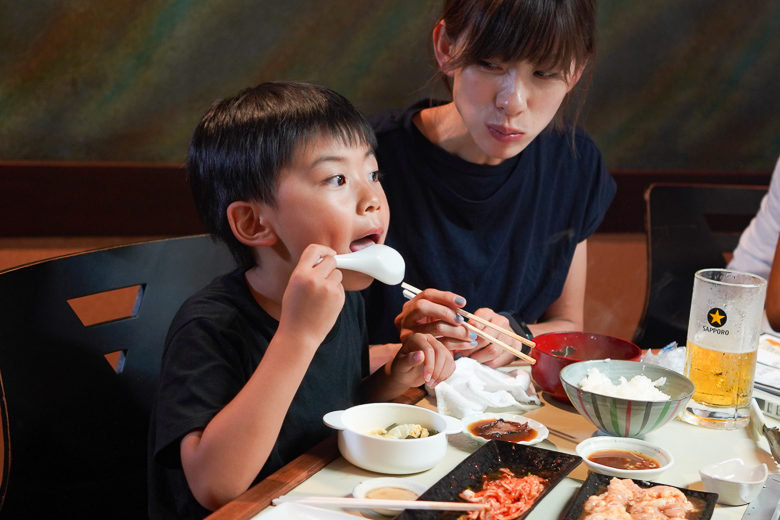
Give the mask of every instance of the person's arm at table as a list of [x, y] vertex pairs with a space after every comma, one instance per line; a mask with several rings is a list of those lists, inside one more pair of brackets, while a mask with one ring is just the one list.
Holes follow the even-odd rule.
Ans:
[[768, 321], [773, 330], [780, 330], [780, 239], [776, 248], [768, 282], [765, 307]]
[[[505, 365], [516, 359], [514, 355], [482, 338], [468, 337], [469, 332], [456, 321], [456, 309], [466, 304], [456, 300], [457, 294], [427, 289], [405, 304], [402, 312], [395, 320], [402, 338], [414, 332], [422, 332], [434, 335], [446, 346], [491, 367], [497, 367]], [[539, 322], [527, 325], [534, 336], [548, 332], [561, 331], [582, 331], [584, 321], [584, 305], [587, 270], [587, 240], [577, 244], [561, 295], [546, 311]], [[489, 308], [481, 308], [474, 312], [475, 315], [501, 327], [512, 330], [508, 318]], [[522, 350], [523, 344], [512, 338], [491, 330], [485, 330], [491, 335], [517, 349]], [[380, 360], [379, 353], [386, 355], [393, 350], [390, 346], [381, 346], [376, 355], [376, 359]], [[488, 327], [474, 321], [473, 325], [483, 330]], [[473, 340], [477, 340], [475, 346], [468, 343]], [[372, 354], [372, 366], [374, 366], [374, 358]]]
[[540, 322], [528, 325], [534, 336], [550, 332], [565, 331], [582, 331], [584, 326], [584, 308], [587, 272], [587, 241], [583, 241], [577, 245], [561, 296], [552, 304], [544, 314]]

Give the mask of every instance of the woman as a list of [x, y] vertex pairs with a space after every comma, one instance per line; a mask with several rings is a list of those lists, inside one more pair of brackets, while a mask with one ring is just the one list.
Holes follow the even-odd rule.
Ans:
[[616, 190], [596, 146], [582, 130], [564, 122], [563, 111], [578, 84], [587, 84], [595, 48], [595, 0], [445, 0], [442, 14], [431, 34], [438, 67], [452, 94], [451, 102], [423, 101], [406, 110], [383, 113], [373, 121], [378, 138], [378, 159], [392, 215], [387, 242], [404, 256], [407, 265], [406, 282], [422, 289], [430, 288], [404, 306], [401, 288], [374, 283], [366, 294], [372, 345], [399, 341], [392, 317], [403, 338], [413, 332], [430, 332], [440, 337], [452, 349], [471, 349], [463, 353], [491, 366], [507, 364], [514, 356], [459, 327], [455, 309], [468, 303], [473, 313], [496, 324], [538, 334], [555, 330], [582, 330], [586, 268], [586, 238], [597, 229]]

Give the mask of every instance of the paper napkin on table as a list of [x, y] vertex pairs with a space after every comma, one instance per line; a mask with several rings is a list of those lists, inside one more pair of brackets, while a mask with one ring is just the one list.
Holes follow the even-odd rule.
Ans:
[[677, 342], [673, 342], [663, 348], [656, 354], [650, 349], [645, 352], [640, 361], [647, 364], [653, 364], [668, 368], [682, 374], [684, 373], [686, 358], [686, 346], [678, 346]]
[[525, 411], [541, 404], [531, 382], [529, 373], [523, 369], [506, 372], [488, 367], [468, 357], [462, 357], [456, 361], [456, 371], [445, 381], [439, 383], [431, 393], [435, 393], [439, 413], [459, 418], [488, 411], [494, 412]]

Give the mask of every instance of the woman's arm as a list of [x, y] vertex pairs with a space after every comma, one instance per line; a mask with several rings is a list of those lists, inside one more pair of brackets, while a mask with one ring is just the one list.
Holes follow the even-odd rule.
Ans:
[[587, 239], [577, 245], [569, 271], [560, 297], [545, 311], [541, 320], [537, 323], [529, 326], [534, 336], [549, 332], [562, 331], [582, 331], [584, 326], [584, 307], [587, 272]]
[[[453, 298], [457, 295], [428, 289], [418, 297], [406, 303], [402, 312], [396, 319], [396, 324], [400, 331], [402, 338], [414, 332], [428, 333], [440, 339], [444, 345], [491, 367], [503, 366], [515, 360], [515, 356], [481, 338], [469, 337], [466, 328], [454, 324], [455, 309], [463, 304], [455, 306]], [[584, 324], [584, 306], [587, 269], [587, 240], [577, 244], [561, 295], [547, 310], [540, 321], [528, 326], [534, 335], [558, 331], [582, 331]], [[372, 346], [371, 359], [372, 371], [382, 366], [397, 352], [399, 345]], [[511, 329], [508, 319], [490, 308], [480, 308], [473, 314], [507, 329]], [[489, 334], [521, 351], [523, 345], [514, 339], [491, 330]], [[483, 325], [473, 323], [477, 327], [484, 329]], [[473, 340], [476, 345], [468, 345]]]

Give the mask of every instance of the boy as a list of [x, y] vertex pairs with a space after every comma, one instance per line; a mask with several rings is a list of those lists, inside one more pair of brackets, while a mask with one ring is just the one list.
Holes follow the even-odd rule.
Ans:
[[150, 439], [150, 517], [155, 518], [202, 518], [332, 433], [322, 422], [323, 414], [365, 401], [393, 399], [412, 385], [440, 383], [455, 370], [451, 354], [434, 337], [418, 334], [409, 337], [393, 361], [369, 376], [368, 345], [362, 300], [357, 291], [367, 287], [372, 280], [364, 274], [336, 269], [334, 256], [384, 242], [389, 219], [386, 197], [379, 182], [371, 126], [347, 100], [326, 88], [301, 83], [269, 82], [214, 104], [194, 130], [187, 161], [188, 175], [198, 211], [212, 235], [226, 243], [242, 267], [218, 279], [183, 304], [169, 331]]

